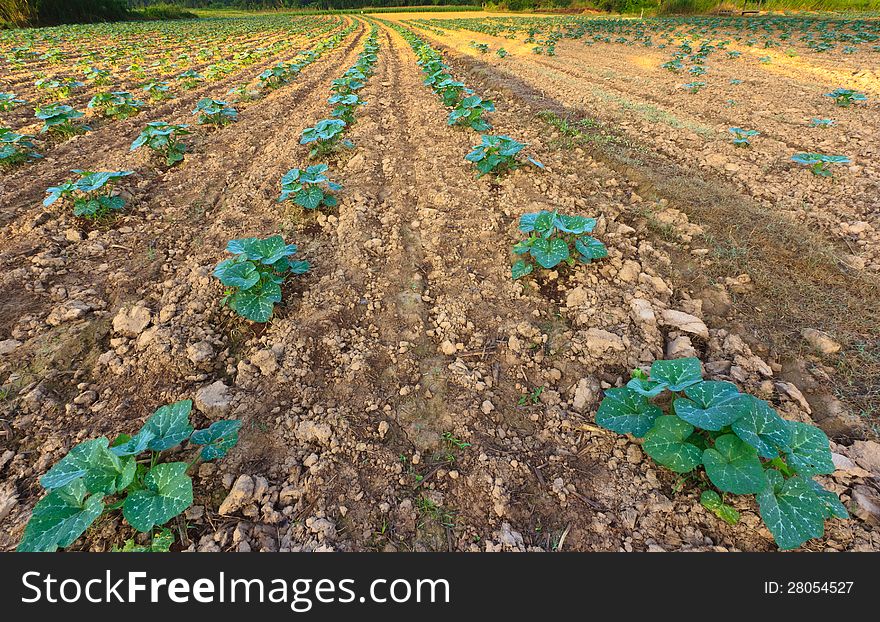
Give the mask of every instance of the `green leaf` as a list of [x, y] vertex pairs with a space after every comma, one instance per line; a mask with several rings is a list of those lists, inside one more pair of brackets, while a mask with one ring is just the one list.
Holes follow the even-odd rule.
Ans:
[[671, 360], [657, 360], [652, 364], [650, 375], [652, 380], [665, 383], [671, 391], [679, 392], [690, 386], [702, 381], [702, 371], [699, 359], [695, 358], [682, 358]]
[[112, 494], [116, 492], [126, 466], [121, 459], [109, 450], [109, 441], [105, 436], [78, 444], [40, 479], [42, 487], [49, 489], [60, 488], [81, 478], [88, 492], [108, 494]]
[[230, 307], [240, 315], [254, 322], [265, 323], [271, 318], [275, 302], [281, 301], [281, 289], [279, 285], [271, 281], [267, 281], [246, 291], [238, 291], [230, 300]]
[[664, 391], [667, 387], [666, 383], [653, 381], [645, 378], [635, 377], [628, 381], [626, 386], [637, 393], [646, 397], [651, 398], [655, 397]]
[[82, 480], [75, 480], [50, 492], [35, 505], [32, 516], [25, 528], [22, 540], [16, 549], [21, 552], [51, 552], [70, 545], [100, 516], [104, 509], [103, 494], [93, 494], [89, 496], [85, 484]]
[[780, 450], [787, 451], [792, 439], [792, 430], [788, 425], [767, 402], [749, 395], [744, 395], [741, 399], [743, 404], [747, 409], [744, 415], [732, 424], [732, 429], [737, 436], [754, 447], [763, 458], [772, 459], [778, 456]]
[[318, 208], [321, 204], [324, 198], [324, 194], [320, 187], [312, 186], [310, 188], [304, 189], [296, 195], [294, 202], [306, 209], [313, 210]]
[[237, 259], [228, 259], [220, 262], [215, 269], [214, 274], [224, 285], [231, 287], [236, 287], [242, 289], [248, 289], [252, 287], [259, 281], [261, 276], [255, 265], [250, 261], [241, 261]]
[[512, 278], [515, 280], [532, 273], [533, 269], [532, 265], [522, 260], [519, 260], [513, 264], [512, 269]]
[[683, 393], [690, 399], [680, 398], [673, 401], [673, 407], [676, 414], [684, 420], [699, 428], [712, 431], [718, 431], [742, 417], [747, 411], [747, 405], [739, 399], [742, 395], [734, 384], [728, 382], [710, 381], [703, 381], [686, 388]]
[[825, 518], [834, 518], [845, 519], [849, 518], [849, 514], [846, 508], [840, 500], [837, 494], [824, 488], [818, 483], [809, 478], [808, 482], [820, 501], [824, 511]]
[[554, 225], [561, 231], [576, 235], [580, 235], [591, 232], [596, 226], [597, 219], [574, 215], [563, 215], [557, 214], [554, 219]]
[[149, 442], [155, 438], [155, 433], [150, 430], [142, 430], [132, 438], [127, 435], [122, 435], [117, 439], [119, 442], [114, 441], [110, 448], [111, 452], [120, 457], [136, 455], [144, 451], [148, 448]]
[[562, 239], [558, 238], [553, 240], [541, 239], [536, 240], [531, 246], [530, 253], [535, 260], [543, 267], [547, 269], [551, 269], [569, 257], [569, 248], [567, 243]]
[[606, 389], [605, 396], [599, 407], [595, 420], [598, 425], [615, 432], [622, 434], [630, 433], [637, 437], [642, 437], [653, 426], [656, 419], [662, 415], [661, 409], [651, 403], [644, 397], [626, 387]]
[[212, 460], [225, 456], [228, 451], [237, 444], [239, 430], [242, 424], [241, 420], [223, 420], [211, 424], [208, 428], [194, 432], [189, 440], [195, 445], [205, 445], [200, 454], [203, 460]]
[[168, 552], [175, 541], [174, 535], [170, 529], [167, 528], [163, 528], [153, 535], [150, 547], [151, 552]]
[[138, 531], [147, 532], [157, 525], [162, 525], [188, 508], [193, 502], [192, 481], [186, 473], [188, 465], [182, 462], [158, 464], [149, 471], [144, 478], [144, 488], [129, 493], [123, 505], [123, 516]]
[[596, 259], [600, 259], [608, 256], [608, 251], [605, 245], [598, 240], [590, 236], [583, 236], [575, 240], [575, 248], [580, 255], [580, 261], [587, 264]]
[[766, 472], [767, 478], [767, 486], [757, 496], [760, 514], [780, 549], [787, 550], [797, 548], [810, 539], [821, 537], [824, 533], [824, 524], [826, 507], [806, 478], [798, 476], [786, 479], [775, 469], [771, 469]]
[[717, 517], [731, 525], [736, 525], [740, 519], [739, 513], [732, 507], [723, 503], [721, 497], [715, 491], [707, 490], [701, 494], [700, 503], [707, 509], [714, 513]]
[[193, 428], [189, 421], [189, 416], [192, 406], [192, 400], [183, 400], [160, 407], [145, 423], [139, 434], [149, 430], [155, 437], [147, 443], [150, 450], [157, 451], [163, 451], [179, 444], [188, 438], [193, 433]]
[[726, 434], [716, 439], [714, 447], [706, 449], [703, 453], [702, 458], [707, 475], [712, 483], [720, 490], [737, 494], [750, 494], [759, 492], [766, 487], [766, 479], [763, 467], [754, 448], [741, 440], [735, 434]]
[[807, 477], [820, 474], [829, 474], [834, 472], [835, 468], [832, 460], [829, 440], [822, 430], [812, 425], [793, 421], [786, 421], [791, 431], [791, 438], [786, 456], [786, 463], [798, 473]]
[[694, 431], [693, 426], [675, 416], [667, 415], [658, 418], [651, 429], [646, 433], [643, 450], [658, 463], [678, 473], [688, 473], [701, 464], [702, 453], [698, 447], [686, 441]]

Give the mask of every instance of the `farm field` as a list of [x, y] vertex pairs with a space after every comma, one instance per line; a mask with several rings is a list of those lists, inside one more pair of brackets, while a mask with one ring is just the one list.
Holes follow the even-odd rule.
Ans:
[[[323, 16], [272, 15], [0, 32], [0, 243], [0, 548], [107, 550], [173, 541], [173, 551], [655, 551], [880, 550], [880, 311], [880, 20], [812, 17], [598, 19], [445, 12]], [[165, 484], [146, 473], [164, 465], [136, 457], [152, 450], [164, 460], [193, 458], [173, 447], [184, 439], [213, 451]], [[27, 526], [38, 501], [48, 493], [70, 513]], [[68, 461], [71, 448], [103, 436], [107, 443]], [[148, 497], [153, 514], [113, 501]]]

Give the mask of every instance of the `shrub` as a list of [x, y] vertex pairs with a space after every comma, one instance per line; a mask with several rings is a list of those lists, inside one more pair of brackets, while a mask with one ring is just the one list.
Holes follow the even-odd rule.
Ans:
[[[526, 145], [504, 135], [483, 135], [481, 144], [473, 147], [473, 151], [468, 154], [465, 159], [474, 163], [478, 170], [478, 177], [491, 173], [495, 175], [499, 175], [517, 168], [523, 163], [518, 160], [518, 154]], [[542, 164], [528, 156], [526, 161], [542, 169], [544, 168]]]
[[[811, 477], [835, 471], [828, 439], [822, 431], [808, 424], [782, 419], [767, 402], [740, 392], [733, 383], [703, 380], [700, 361], [695, 358], [653, 362], [649, 376], [637, 369], [625, 387], [607, 389], [596, 416], [596, 424], [612, 431], [644, 439], [643, 450], [658, 463], [679, 474], [694, 473], [702, 487], [713, 486], [718, 492], [700, 497], [703, 505], [726, 520], [735, 521], [736, 513], [720, 499], [722, 494], [756, 494], [760, 514], [781, 549], [796, 549], [809, 539], [823, 536], [825, 519], [849, 517], [837, 495], [820, 487]], [[671, 393], [671, 408], [666, 412], [653, 400], [665, 392]]]
[[198, 120], [199, 124], [206, 124], [220, 126], [224, 126], [237, 120], [238, 114], [234, 108], [228, 106], [227, 102], [208, 98], [203, 98], [197, 103], [196, 107], [193, 111], [193, 115], [199, 115]]
[[[339, 203], [332, 192], [342, 190], [342, 185], [330, 181], [325, 174], [329, 167], [325, 164], [316, 164], [303, 170], [295, 168], [287, 172], [281, 179], [282, 192], [277, 202], [283, 202], [292, 198], [294, 203], [310, 210], [316, 209], [322, 206], [333, 208]], [[328, 191], [320, 186], [325, 185]]]
[[[106, 436], [77, 444], [40, 479], [40, 484], [50, 492], [36, 504], [17, 551], [49, 552], [70, 546], [101, 515], [121, 508], [123, 517], [136, 531], [148, 533], [184, 512], [193, 502], [192, 480], [187, 473], [200, 460], [208, 461], [223, 457], [237, 443], [241, 420], [219, 420], [205, 429], [194, 431], [189, 419], [192, 401], [185, 400], [158, 408], [135, 436], [121, 435], [111, 442]], [[164, 453], [184, 443], [189, 447], [201, 447], [192, 462], [163, 462]], [[153, 547], [168, 550], [167, 533], [161, 531], [164, 544], [153, 537]]]
[[292, 261], [288, 258], [296, 253], [297, 247], [292, 244], [286, 246], [281, 236], [273, 236], [265, 239], [249, 238], [229, 241], [226, 250], [236, 256], [222, 261], [215, 267], [214, 274], [227, 288], [222, 303], [244, 318], [264, 324], [271, 318], [275, 303], [280, 302], [282, 295], [281, 286], [288, 274], [303, 274], [310, 269], [309, 263], [305, 261]]
[[51, 187], [46, 190], [48, 195], [42, 204], [47, 207], [59, 200], [64, 201], [73, 200], [74, 216], [90, 219], [97, 219], [124, 208], [125, 202], [121, 196], [112, 196], [110, 192], [114, 182], [123, 177], [133, 174], [133, 171], [96, 172], [79, 170], [71, 171], [81, 177], [75, 181], [68, 181], [56, 187]]
[[0, 165], [7, 166], [12, 166], [32, 159], [43, 157], [34, 151], [35, 145], [32, 140], [35, 136], [15, 133], [11, 128], [0, 127]]
[[161, 121], [148, 123], [146, 127], [132, 144], [129, 151], [133, 151], [144, 145], [163, 157], [167, 166], [172, 166], [183, 159], [186, 151], [186, 144], [179, 140], [179, 137], [191, 134], [188, 124], [171, 124]]
[[[570, 266], [575, 264], [576, 259], [586, 264], [595, 259], [607, 257], [608, 253], [603, 243], [587, 234], [593, 230], [596, 224], [596, 219], [579, 216], [570, 216], [544, 210], [536, 213], [527, 213], [520, 217], [519, 230], [530, 235], [513, 246], [514, 253], [521, 256], [529, 256], [545, 269], [551, 269], [564, 262]], [[533, 272], [532, 264], [521, 258], [512, 266], [512, 278], [518, 279]]]

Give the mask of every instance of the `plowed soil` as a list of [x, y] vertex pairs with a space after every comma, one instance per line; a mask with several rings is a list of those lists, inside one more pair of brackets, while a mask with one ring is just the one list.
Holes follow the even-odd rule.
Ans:
[[[731, 380], [772, 403], [784, 417], [822, 425], [843, 457], [855, 441], [875, 439], [872, 420], [853, 411], [872, 400], [872, 390], [846, 374], [861, 343], [872, 343], [872, 272], [821, 256], [827, 278], [808, 273], [798, 283], [824, 293], [836, 312], [804, 323], [804, 315], [825, 308], [795, 297], [800, 313], [774, 321], [773, 288], [807, 261], [766, 231], [751, 232], [762, 253], [783, 259], [778, 275], [761, 273], [754, 256], [730, 263], [707, 251], [707, 236], [738, 244], [744, 234], [721, 225], [746, 223], [767, 206], [759, 190], [777, 182], [774, 197], [791, 197], [797, 184], [782, 185], [785, 167], [772, 165], [759, 189], [713, 168], [670, 163], [686, 148], [743, 157], [714, 141], [664, 144], [656, 127], [588, 96], [603, 68], [633, 71], [632, 85], [655, 84], [650, 100], [716, 132], [725, 117], [701, 117], [704, 110], [629, 58], [561, 45], [558, 58], [486, 60], [464, 50], [475, 33], [432, 38], [458, 79], [495, 104], [493, 131], [522, 141], [547, 170], [524, 167], [501, 179], [478, 178], [464, 156], [480, 138], [474, 131], [447, 126], [448, 110], [427, 86], [409, 44], [385, 21], [357, 18], [358, 29], [287, 85], [242, 108], [237, 124], [196, 134], [183, 164], [166, 171], [145, 153], [127, 151], [143, 122], [160, 119], [188, 122], [195, 100], [242, 81], [239, 74], [55, 147], [50, 157], [4, 176], [0, 189], [0, 339], [21, 342], [0, 360], [0, 516], [0, 547], [13, 549], [41, 491], [37, 479], [77, 441], [136, 430], [158, 405], [189, 397], [219, 381], [227, 387], [226, 413], [244, 420], [240, 443], [224, 460], [201, 466], [195, 479], [196, 505], [173, 525], [182, 550], [483, 550], [774, 550], [773, 541], [749, 499], [734, 501], [743, 521], [729, 527], [699, 505], [699, 488], [652, 464], [634, 440], [602, 430], [592, 420], [604, 389], [624, 383], [633, 368], [666, 356], [699, 355], [710, 378]], [[372, 24], [379, 25], [379, 62], [360, 96], [367, 102], [346, 134], [355, 146], [331, 157], [329, 175], [344, 186], [335, 209], [314, 214], [276, 201], [283, 172], [311, 163], [300, 132], [329, 114], [330, 83], [355, 62]], [[281, 233], [314, 268], [288, 282], [274, 318], [265, 327], [249, 323], [221, 307], [222, 287], [210, 275], [229, 239]], [[603, 261], [517, 283], [509, 275], [519, 215], [552, 208], [599, 218], [596, 234], [610, 250]], [[86, 229], [65, 210], [40, 206], [46, 186], [58, 184], [72, 168], [137, 171], [121, 185], [130, 207], [111, 224]], [[861, 199], [846, 206], [848, 216], [867, 218], [879, 178], [870, 161], [876, 109], [852, 124], [861, 182], [838, 182]], [[813, 550], [880, 550], [880, 531], [868, 520], [828, 521], [825, 537], [804, 546]], [[120, 517], [96, 524], [73, 548], [108, 550], [134, 534]], [[803, 346], [800, 329], [823, 328], [845, 343], [841, 354], [825, 358]], [[114, 331], [112, 319], [132, 306], [147, 309], [151, 321], [136, 335]], [[854, 486], [873, 486], [856, 470], [819, 478], [848, 503]], [[573, 143], [546, 119], [596, 117], [600, 124]], [[766, 127], [767, 139], [779, 151], [797, 145], [798, 138], [782, 123]], [[825, 235], [818, 221], [796, 215], [790, 222], [808, 235]], [[706, 330], [682, 327], [670, 310], [694, 315]], [[601, 87], [622, 94], [630, 82], [617, 77]], [[750, 165], [760, 168], [771, 152], [760, 150]], [[867, 245], [849, 254], [877, 261]], [[728, 208], [734, 216], [713, 215], [711, 206]]]

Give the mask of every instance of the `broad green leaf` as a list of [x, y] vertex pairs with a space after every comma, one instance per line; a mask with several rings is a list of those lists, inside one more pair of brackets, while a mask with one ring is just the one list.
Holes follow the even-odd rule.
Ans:
[[259, 271], [251, 261], [238, 261], [234, 259], [222, 261], [215, 269], [214, 274], [224, 285], [231, 287], [236, 287], [242, 289], [248, 289], [254, 286], [261, 278]]
[[679, 392], [690, 386], [702, 381], [702, 368], [698, 358], [682, 358], [671, 360], [656, 360], [651, 367], [650, 378], [655, 381], [665, 383], [671, 391]]
[[820, 474], [829, 474], [834, 472], [835, 468], [832, 460], [829, 440], [823, 431], [814, 426], [796, 421], [786, 421], [787, 425], [791, 430], [791, 439], [786, 456], [786, 463], [799, 474], [807, 477]]
[[189, 421], [189, 416], [192, 406], [192, 400], [182, 400], [172, 404], [163, 406], [156, 410], [152, 416], [147, 420], [139, 434], [149, 431], [155, 436], [149, 441], [148, 448], [154, 451], [162, 451], [180, 444], [192, 434], [193, 428]]
[[88, 492], [107, 494], [112, 494], [116, 492], [125, 468], [123, 461], [109, 450], [109, 441], [105, 436], [78, 444], [40, 479], [42, 487], [49, 489], [60, 488], [81, 477]]
[[735, 434], [726, 434], [716, 439], [714, 447], [709, 448], [704, 451], [702, 457], [706, 473], [713, 485], [723, 491], [738, 494], [750, 494], [759, 492], [766, 487], [766, 479], [763, 467], [754, 448], [740, 439]]
[[136, 455], [144, 451], [148, 448], [149, 444], [155, 437], [155, 433], [150, 430], [142, 430], [133, 437], [121, 438], [119, 443], [114, 442], [110, 448], [111, 452], [120, 457]]
[[556, 214], [554, 221], [554, 225], [561, 231], [578, 235], [591, 232], [595, 227], [597, 219], [574, 215], [562, 215]]
[[626, 386], [637, 393], [648, 398], [652, 398], [657, 396], [664, 391], [667, 387], [666, 383], [649, 380], [645, 378], [632, 378], [627, 384]]
[[512, 278], [515, 280], [532, 273], [533, 269], [532, 265], [522, 260], [519, 260], [513, 264], [512, 269]]
[[658, 418], [651, 429], [646, 434], [642, 449], [659, 464], [679, 473], [688, 473], [701, 464], [702, 452], [698, 447], [686, 441], [694, 431], [693, 426], [675, 416], [667, 415]]
[[303, 190], [296, 195], [294, 203], [310, 210], [316, 209], [321, 205], [324, 195], [320, 187], [316, 186], [312, 186]]
[[587, 264], [596, 259], [600, 259], [608, 256], [608, 251], [605, 245], [598, 240], [590, 236], [583, 236], [575, 240], [575, 248], [580, 255], [581, 262]]
[[89, 495], [83, 480], [75, 480], [64, 486], [51, 491], [35, 505], [32, 516], [25, 528], [22, 540], [16, 549], [21, 552], [51, 552], [70, 545], [100, 516], [104, 509], [102, 493]]
[[653, 426], [656, 419], [662, 415], [661, 409], [651, 403], [644, 397], [626, 387], [606, 389], [605, 396], [600, 405], [595, 420], [597, 424], [612, 431], [623, 434], [630, 433], [637, 437], [642, 437]]
[[208, 428], [194, 432], [189, 440], [194, 444], [206, 446], [202, 449], [200, 456], [205, 460], [211, 460], [223, 457], [238, 441], [238, 435], [242, 422], [238, 420], [223, 420], [211, 424]]
[[808, 480], [799, 476], [786, 479], [775, 469], [771, 469], [766, 472], [767, 478], [767, 486], [757, 496], [760, 514], [780, 549], [787, 550], [797, 548], [810, 539], [821, 537], [824, 533], [824, 525], [826, 506], [818, 496]]
[[825, 518], [832, 518], [845, 519], [849, 518], [849, 514], [846, 508], [840, 500], [837, 494], [824, 488], [818, 483], [809, 478], [808, 482], [822, 504], [824, 512]]
[[737, 420], [747, 412], [747, 406], [739, 399], [742, 395], [734, 384], [728, 382], [710, 381], [702, 381], [685, 389], [684, 394], [690, 399], [678, 398], [673, 403], [673, 407], [677, 416], [699, 428], [712, 431], [717, 431]]
[[186, 473], [188, 465], [182, 462], [158, 464], [149, 471], [144, 478], [144, 488], [129, 493], [123, 505], [123, 516], [138, 531], [147, 532], [157, 525], [162, 525], [188, 508], [193, 502], [192, 481]]
[[547, 269], [551, 269], [569, 257], [569, 248], [567, 243], [561, 239], [557, 238], [552, 240], [542, 239], [536, 240], [532, 245], [530, 251], [531, 256], [543, 267]]
[[240, 315], [255, 322], [263, 323], [268, 321], [272, 315], [275, 303], [281, 301], [281, 287], [273, 281], [267, 281], [246, 291], [238, 291], [230, 300], [230, 307]]
[[792, 437], [792, 430], [788, 425], [767, 402], [749, 395], [745, 395], [740, 399], [747, 410], [743, 415], [732, 424], [733, 432], [747, 443], [755, 447], [761, 457], [769, 459], [777, 457], [780, 451], [787, 451], [790, 445]]
[[700, 503], [707, 509], [714, 513], [717, 517], [731, 525], [736, 525], [740, 519], [739, 513], [732, 507], [722, 502], [721, 497], [715, 491], [707, 490], [701, 494]]

